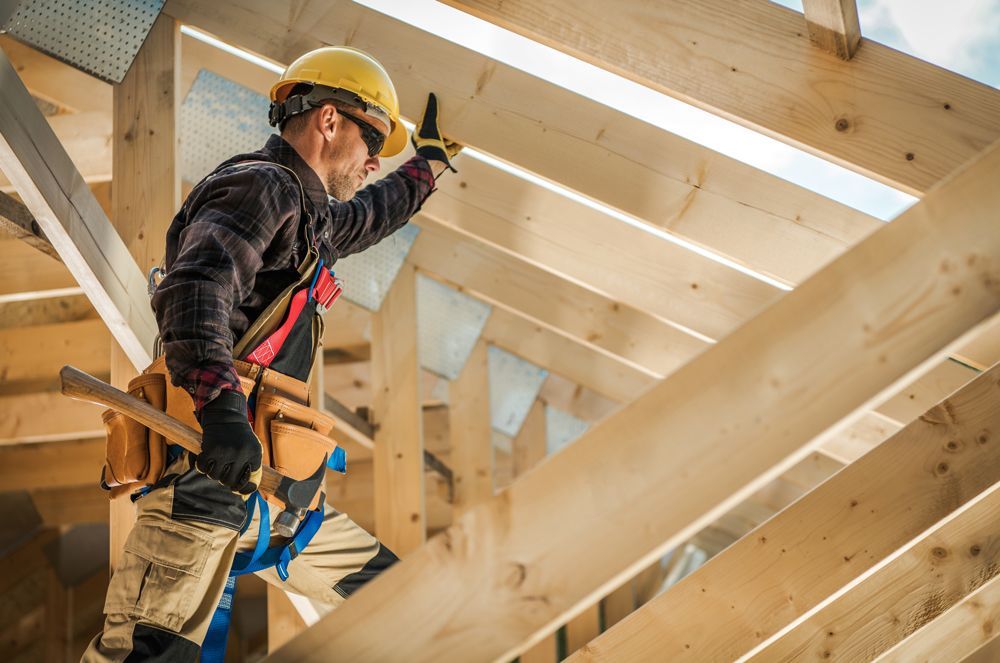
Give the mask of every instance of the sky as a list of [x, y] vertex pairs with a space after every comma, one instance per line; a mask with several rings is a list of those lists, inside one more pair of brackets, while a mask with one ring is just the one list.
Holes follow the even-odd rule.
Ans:
[[[354, 0], [365, 5], [603, 103], [629, 113], [642, 120], [885, 220], [890, 220], [917, 200], [913, 197], [763, 135], [504, 30], [432, 0]], [[1000, 0], [857, 0], [864, 36], [996, 87], [1000, 85]], [[801, 12], [801, 0], [780, 0], [782, 4]]]

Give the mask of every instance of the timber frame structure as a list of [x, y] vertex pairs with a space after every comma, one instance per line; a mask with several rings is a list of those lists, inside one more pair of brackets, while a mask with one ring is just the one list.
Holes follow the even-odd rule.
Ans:
[[[328, 500], [397, 551], [403, 560], [329, 615], [251, 577], [237, 600], [267, 616], [235, 622], [233, 661], [268, 655], [275, 661], [551, 661], [1000, 660], [1000, 151], [1000, 91], [862, 38], [854, 0], [804, 0], [805, 15], [762, 0], [590, 0], [443, 0], [447, 4], [911, 193], [921, 200], [889, 224], [348, 0], [167, 0], [122, 82], [110, 85], [6, 36], [0, 38], [0, 494], [8, 522], [0, 545], [3, 660], [72, 660], [100, 627], [103, 590], [135, 513], [128, 499], [109, 502], [95, 484], [104, 455], [100, 409], [58, 395], [57, 369], [68, 362], [121, 386], [151, 359], [155, 331], [143, 274], [162, 259], [165, 229], [189, 187], [178, 165], [180, 104], [202, 69], [265, 95], [276, 74], [181, 33], [184, 24], [280, 65], [321, 44], [349, 44], [373, 53], [394, 77], [405, 118], [418, 118], [429, 91], [439, 95], [446, 132], [462, 143], [767, 277], [755, 278], [491, 164], [465, 157], [413, 220], [421, 230], [377, 312], [342, 301], [330, 313], [317, 389], [338, 424], [331, 434], [352, 457], [348, 479], [334, 481]], [[490, 314], [458, 377], [448, 381], [421, 371], [417, 360], [417, 282], [425, 276], [490, 305]], [[490, 428], [489, 349], [497, 347], [549, 371], [517, 434], [505, 438]], [[546, 412], [553, 407], [589, 424], [586, 433], [547, 459]]]

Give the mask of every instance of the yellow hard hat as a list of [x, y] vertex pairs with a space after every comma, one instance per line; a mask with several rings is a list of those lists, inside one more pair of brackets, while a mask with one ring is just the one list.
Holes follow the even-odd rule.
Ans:
[[319, 48], [302, 55], [287, 68], [270, 92], [271, 106], [270, 119], [273, 126], [296, 114], [314, 107], [299, 100], [299, 104], [285, 103], [296, 84], [304, 83], [319, 87], [308, 97], [338, 100], [355, 106], [367, 114], [384, 122], [389, 128], [389, 133], [379, 154], [386, 157], [398, 154], [406, 145], [407, 133], [399, 118], [399, 102], [393, 83], [383, 66], [370, 55], [358, 49], [340, 46]]

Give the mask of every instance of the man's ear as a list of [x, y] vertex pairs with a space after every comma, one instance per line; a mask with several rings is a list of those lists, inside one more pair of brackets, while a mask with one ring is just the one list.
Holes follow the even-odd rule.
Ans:
[[323, 136], [327, 140], [332, 140], [338, 127], [337, 109], [331, 104], [324, 104], [319, 110], [317, 114], [319, 117], [319, 128]]

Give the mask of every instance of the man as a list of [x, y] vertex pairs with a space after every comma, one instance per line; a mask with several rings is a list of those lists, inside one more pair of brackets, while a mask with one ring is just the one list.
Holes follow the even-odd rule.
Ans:
[[[247, 404], [234, 363], [233, 346], [274, 299], [300, 278], [300, 266], [315, 252], [327, 267], [343, 256], [361, 251], [401, 228], [420, 207], [460, 146], [444, 141], [438, 132], [436, 100], [431, 94], [425, 116], [412, 137], [418, 154], [382, 180], [362, 188], [368, 176], [380, 171], [379, 157], [399, 153], [407, 137], [399, 119], [397, 95], [384, 68], [369, 55], [351, 48], [322, 48], [298, 58], [272, 89], [271, 121], [281, 129], [261, 150], [229, 159], [193, 189], [167, 232], [166, 275], [152, 298], [171, 380], [189, 393], [203, 433], [203, 451], [196, 460], [186, 453], [176, 453], [160, 480], [135, 498], [139, 515], [108, 590], [105, 625], [84, 656], [84, 661], [196, 660], [237, 553], [255, 548], [259, 512], [243, 537], [238, 534], [247, 519], [247, 495], [255, 491], [261, 475], [262, 447], [247, 418]], [[308, 547], [288, 563], [285, 583], [273, 567], [258, 574], [288, 590], [335, 606], [398, 558], [345, 516], [327, 507], [320, 529]]]

